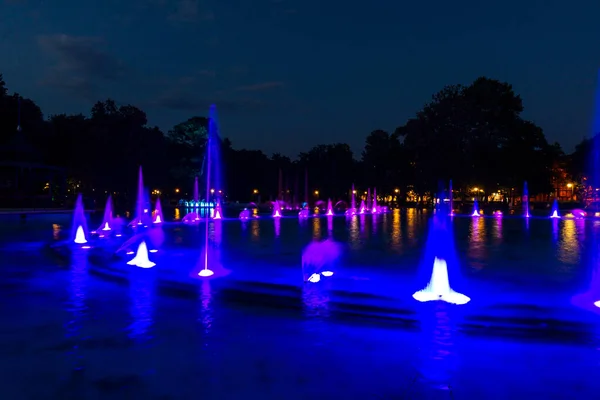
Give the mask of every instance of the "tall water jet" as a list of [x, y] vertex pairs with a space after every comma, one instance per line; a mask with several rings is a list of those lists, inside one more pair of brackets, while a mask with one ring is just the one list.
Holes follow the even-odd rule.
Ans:
[[522, 201], [523, 207], [523, 213], [524, 217], [528, 218], [530, 217], [529, 204], [529, 198], [528, 185], [527, 181], [524, 182], [523, 193]]
[[327, 216], [334, 216], [332, 203], [331, 199], [328, 199], [327, 210]]
[[378, 213], [377, 199], [377, 195], [376, 188], [374, 188], [372, 204], [372, 213], [374, 214]]
[[448, 192], [449, 198], [450, 210], [449, 214], [450, 216], [454, 216], [453, 194], [453, 182], [451, 179], [449, 182], [449, 188]]
[[193, 207], [198, 207], [199, 203], [199, 193], [198, 182], [198, 178], [197, 175], [194, 179], [193, 196]]
[[213, 218], [214, 220], [218, 220], [222, 219], [222, 212], [220, 200], [217, 197], [215, 200]]
[[157, 197], [153, 218], [153, 223], [155, 224], [159, 224], [163, 222], [163, 214], [160, 199], [160, 197]]
[[352, 185], [350, 197], [350, 207], [345, 213], [346, 215], [351, 216], [355, 215], [357, 211], [356, 208], [356, 200], [355, 195], [356, 197], [356, 191], [353, 183]]
[[281, 209], [278, 201], [276, 200], [273, 204], [273, 218], [280, 218], [281, 216]]
[[[209, 112], [209, 122], [206, 146], [205, 160], [206, 164], [206, 200], [210, 205], [211, 185], [210, 187], [211, 179], [211, 172], [214, 150], [213, 146], [217, 145], [218, 136], [218, 131], [216, 109], [215, 105], [211, 105]], [[215, 274], [209, 267], [209, 217], [210, 213], [208, 211], [205, 215], [205, 240], [204, 263], [204, 268], [197, 275], [201, 277], [209, 277]]]
[[142, 241], [139, 245], [136, 254], [134, 258], [126, 264], [142, 268], [150, 268], [155, 266], [156, 264], [149, 260], [148, 251], [147, 245], [145, 241]]
[[142, 167], [140, 165], [138, 174], [137, 197], [136, 201], [135, 216], [133, 220], [130, 225], [136, 226], [147, 225], [148, 222], [152, 222], [149, 214], [149, 210], [147, 206], [148, 200], [144, 186], [143, 181]]
[[553, 202], [553, 204], [551, 213], [550, 218], [556, 219], [561, 218], [559, 211], [558, 202], [559, 201], [555, 198]]
[[475, 196], [473, 206], [473, 212], [471, 216], [474, 217], [479, 217], [481, 216], [478, 203], [478, 200]]
[[366, 209], [371, 209], [371, 190], [369, 187], [367, 190], [366, 205]]
[[103, 218], [102, 222], [100, 226], [97, 230], [98, 231], [109, 231], [113, 228], [112, 224], [113, 218], [113, 212], [112, 199], [111, 195], [109, 195], [106, 202]]
[[73, 242], [77, 244], [83, 244], [87, 243], [87, 223], [84, 208], [82, 195], [81, 193], [77, 196], [73, 218], [72, 230], [71, 235]]
[[366, 207], [365, 202], [366, 201], [362, 200], [361, 201], [360, 207], [359, 214], [364, 214], [366, 211]]

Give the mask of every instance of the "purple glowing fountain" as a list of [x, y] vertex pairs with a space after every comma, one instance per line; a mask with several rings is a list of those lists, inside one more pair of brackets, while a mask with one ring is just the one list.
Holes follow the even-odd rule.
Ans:
[[550, 217], [550, 218], [555, 219], [560, 219], [561, 217], [559, 212], [558, 201], [555, 197], [552, 208], [552, 211]]
[[163, 214], [160, 200], [159, 196], [156, 201], [154, 213], [153, 211], [153, 223], [155, 224], [159, 224], [163, 222]]
[[327, 216], [334, 216], [332, 203], [331, 199], [328, 199], [327, 210]]
[[110, 231], [113, 227], [113, 212], [112, 199], [111, 195], [109, 195], [106, 202], [103, 218], [102, 222], [100, 226], [97, 230], [97, 232], [105, 232]]
[[73, 218], [72, 231], [71, 233], [72, 241], [77, 244], [87, 244], [87, 223], [84, 210], [82, 194], [81, 193], [77, 196]]
[[472, 217], [479, 217], [481, 216], [478, 203], [478, 200], [475, 196], [474, 200]]
[[528, 185], [527, 181], [524, 182], [523, 193], [522, 201], [523, 205], [523, 213], [524, 217], [528, 218], [530, 217], [529, 206], [529, 198]]

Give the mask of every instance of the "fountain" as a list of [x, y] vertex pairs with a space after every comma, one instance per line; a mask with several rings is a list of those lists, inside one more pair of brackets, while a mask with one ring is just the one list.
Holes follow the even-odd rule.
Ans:
[[[206, 146], [205, 160], [206, 164], [206, 172], [205, 176], [206, 180], [206, 200], [210, 205], [210, 194], [215, 192], [211, 190], [211, 171], [213, 158], [216, 158], [218, 149], [218, 128], [216, 110], [215, 106], [211, 104], [209, 112], [209, 122]], [[210, 277], [214, 275], [213, 270], [209, 269], [209, 218], [210, 214], [208, 211], [205, 215], [205, 240], [204, 263], [204, 267], [199, 271], [198, 276], [204, 278]], [[217, 168], [215, 168], [214, 173], [218, 182], [219, 177], [219, 172]]]
[[[425, 288], [414, 293], [413, 298], [420, 302], [439, 300], [454, 304], [466, 304], [470, 299], [458, 290], [453, 290], [450, 286], [450, 277], [459, 290], [463, 283], [461, 277], [458, 258], [454, 246], [454, 236], [451, 219], [446, 218], [447, 212], [446, 205], [442, 202], [439, 206], [439, 213], [433, 214], [429, 228], [429, 232], [425, 248], [425, 253], [421, 263], [418, 286]], [[430, 275], [428, 272], [433, 263], [433, 269]]]
[[153, 223], [155, 224], [159, 224], [163, 222], [163, 216], [161, 204], [159, 196], [156, 201], [155, 208], [153, 215]]
[[361, 201], [360, 207], [359, 214], [364, 214], [366, 211], [366, 207], [365, 202], [366, 201], [362, 200]]
[[77, 196], [73, 218], [72, 230], [71, 235], [73, 242], [77, 244], [87, 244], [87, 223], [84, 210], [82, 194], [81, 193]]
[[448, 276], [447, 264], [445, 260], [436, 258], [434, 260], [433, 269], [430, 282], [425, 289], [418, 291], [413, 294], [413, 298], [419, 302], [436, 301], [442, 301], [458, 305], [462, 305], [469, 302], [470, 298], [451, 289]]
[[327, 210], [327, 216], [334, 216], [332, 203], [331, 199], [328, 199]]
[[149, 214], [148, 215], [149, 210], [146, 206], [147, 202], [143, 181], [142, 167], [140, 165], [138, 176], [138, 187], [135, 216], [134, 220], [132, 221], [130, 225], [136, 226], [146, 225], [148, 224]]
[[372, 204], [372, 213], [374, 214], [378, 213], [377, 200], [377, 195], [376, 188], [374, 188]]
[[281, 216], [281, 211], [280, 206], [278, 201], [276, 200], [273, 204], [273, 218], [280, 218]]
[[302, 256], [302, 271], [305, 282], [318, 283], [322, 277], [330, 277], [334, 275], [333, 269], [338, 263], [342, 253], [341, 245], [330, 239], [322, 241], [312, 241], [304, 250]]
[[481, 215], [479, 209], [478, 203], [478, 199], [476, 198], [474, 198], [473, 210], [472, 217], [480, 217]]
[[522, 201], [523, 205], [523, 213], [524, 217], [528, 218], [530, 217], [529, 204], [529, 198], [528, 185], [527, 181], [524, 182], [523, 195]]
[[142, 241], [139, 245], [136, 254], [134, 258], [126, 264], [146, 269], [148, 268], [153, 268], [156, 264], [150, 261], [148, 254], [148, 249], [145, 241]]
[[198, 183], [198, 179], [197, 175], [194, 179], [193, 194], [193, 202], [192, 206], [196, 208], [199, 206], [199, 192]]
[[309, 217], [310, 216], [310, 212], [308, 208], [305, 208], [300, 211], [299, 210], [298, 217], [301, 219], [305, 219]]
[[215, 203], [213, 217], [212, 216], [213, 220], [218, 220], [222, 219], [222, 213], [221, 204], [219, 200], [217, 199], [216, 198]]
[[105, 208], [102, 222], [100, 226], [97, 230], [98, 231], [111, 231], [112, 228], [113, 214], [112, 198], [110, 194], [107, 199]]
[[240, 212], [239, 217], [239, 219], [242, 220], [246, 220], [250, 219], [251, 213], [247, 208], [245, 208]]
[[450, 211], [449, 215], [452, 216], [454, 216], [454, 212], [453, 195], [453, 182], [451, 179], [449, 182], [449, 191], [448, 189], [449, 197], [449, 201]]
[[550, 217], [550, 218], [557, 219], [561, 218], [559, 211], [558, 202], [559, 201], [555, 198], [553, 203], [552, 210]]

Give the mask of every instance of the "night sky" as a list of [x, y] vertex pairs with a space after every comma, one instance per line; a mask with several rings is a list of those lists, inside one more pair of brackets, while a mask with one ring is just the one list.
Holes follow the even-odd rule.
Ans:
[[0, 0], [0, 69], [10, 90], [37, 101], [46, 115], [65, 112], [88, 114], [93, 102], [110, 97], [121, 103], [130, 103], [147, 111], [149, 123], [165, 130], [193, 115], [206, 115], [209, 102], [218, 105], [222, 136], [229, 137], [236, 148], [253, 148], [294, 156], [318, 143], [348, 142], [359, 156], [366, 135], [377, 128], [392, 131], [404, 122], [446, 84], [468, 84], [481, 75], [510, 82], [525, 101], [525, 117], [541, 125], [550, 141], [560, 141], [567, 152], [586, 135], [590, 135], [600, 59], [600, 0], [513, 0], [493, 1], [467, 0], [452, 2], [445, 0], [414, 1], [240, 0], [203, 1], [187, 0]]

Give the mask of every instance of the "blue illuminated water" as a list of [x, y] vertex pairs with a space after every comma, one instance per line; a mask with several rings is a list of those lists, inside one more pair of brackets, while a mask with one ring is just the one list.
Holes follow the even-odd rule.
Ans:
[[[126, 276], [103, 274], [83, 250], [74, 253], [71, 262], [43, 246], [69, 229], [70, 215], [30, 217], [25, 223], [14, 217], [3, 217], [0, 232], [0, 356], [0, 386], [6, 399], [52, 398], [169, 399], [238, 399], [253, 396], [263, 399], [415, 398], [480, 399], [532, 398], [556, 399], [580, 397], [595, 398], [600, 389], [600, 316], [573, 307], [568, 299], [585, 285], [589, 272], [583, 266], [590, 253], [586, 242], [600, 231], [600, 221], [505, 218], [454, 218], [455, 245], [465, 281], [465, 294], [473, 299], [467, 306], [455, 307], [442, 303], [416, 303], [412, 298], [427, 234], [428, 215], [409, 210], [385, 215], [310, 219], [300, 222], [295, 218], [220, 221], [220, 232], [211, 221], [210, 235], [220, 234], [222, 263], [233, 272], [228, 276], [191, 287], [164, 285], [165, 270], [190, 269], [199, 254], [204, 232], [203, 226], [164, 225], [168, 237], [163, 261], [172, 253], [174, 265], [159, 264], [152, 270], [129, 268]], [[340, 278], [324, 285], [301, 286], [299, 268], [302, 248], [313, 239], [331, 236], [347, 246]]]

